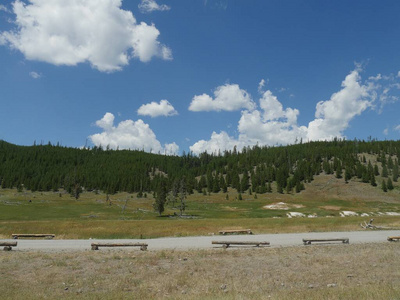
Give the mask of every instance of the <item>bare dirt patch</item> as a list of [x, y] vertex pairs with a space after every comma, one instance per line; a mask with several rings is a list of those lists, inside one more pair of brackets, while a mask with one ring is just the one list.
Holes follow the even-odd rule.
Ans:
[[274, 204], [267, 205], [263, 207], [264, 209], [275, 210], [287, 210], [295, 208], [302, 208], [306, 206], [299, 204], [290, 204], [283, 202], [278, 202], [276, 203], [272, 203]]
[[[361, 183], [359, 179], [354, 178], [347, 183], [343, 178], [338, 179], [333, 175], [320, 174], [320, 175], [314, 177], [314, 180], [310, 183], [306, 183], [306, 189], [301, 193], [304, 198], [310, 197], [312, 199], [326, 200], [331, 199], [354, 200], [359, 199], [365, 201], [378, 201], [390, 203], [397, 203], [400, 196], [400, 189], [396, 189], [390, 192], [385, 193], [378, 187], [374, 187], [369, 184]], [[380, 185], [381, 179], [377, 177], [377, 184]]]
[[319, 208], [327, 210], [338, 211], [342, 208], [338, 206], [331, 206], [327, 205], [329, 206], [320, 206]]

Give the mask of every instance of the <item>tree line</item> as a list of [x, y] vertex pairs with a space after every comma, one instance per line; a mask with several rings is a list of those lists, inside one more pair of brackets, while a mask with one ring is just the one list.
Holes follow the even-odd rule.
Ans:
[[[227, 192], [228, 188], [236, 189], [238, 193], [250, 192], [259, 194], [270, 193], [273, 187], [280, 193], [297, 193], [305, 188], [304, 183], [310, 182], [320, 173], [331, 174], [346, 181], [355, 180], [387, 190], [393, 189], [393, 183], [398, 181], [399, 173], [400, 141], [354, 140], [335, 139], [332, 141], [302, 142], [286, 146], [253, 146], [210, 154], [205, 152], [197, 156], [190, 153], [179, 156], [169, 156], [130, 150], [114, 150], [100, 147], [84, 148], [70, 148], [52, 144], [27, 146], [19, 146], [0, 140], [0, 176], [1, 188], [15, 188], [36, 191], [58, 191], [62, 188], [77, 197], [82, 190], [91, 191], [101, 191], [111, 194], [121, 191], [140, 194], [158, 191], [162, 187], [167, 191], [178, 190], [183, 181], [186, 195], [197, 191], [201, 193], [212, 193]], [[376, 175], [383, 179], [380, 185], [376, 182]]]

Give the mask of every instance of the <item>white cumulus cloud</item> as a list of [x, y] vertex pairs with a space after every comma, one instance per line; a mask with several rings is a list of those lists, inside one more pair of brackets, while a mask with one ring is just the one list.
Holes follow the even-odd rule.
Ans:
[[96, 121], [96, 125], [104, 131], [90, 136], [89, 137], [93, 144], [97, 146], [108, 147], [112, 149], [122, 149], [143, 150], [147, 152], [164, 154], [169, 155], [177, 155], [179, 151], [179, 146], [175, 143], [166, 144], [162, 147], [156, 136], [149, 126], [140, 119], [136, 121], [130, 120], [121, 121], [118, 125], [114, 125], [115, 116], [111, 113], [107, 112], [102, 119]]
[[38, 0], [29, 0], [27, 4], [19, 0], [15, 0], [12, 5], [14, 13], [16, 17], [14, 21], [15, 29], [8, 31], [0, 32], [0, 44], [4, 44], [23, 53], [26, 59], [41, 61], [56, 65], [64, 65], [73, 66], [81, 63], [88, 62], [95, 68], [101, 71], [110, 72], [120, 70], [129, 63], [130, 59], [136, 58], [145, 63], [156, 56], [167, 60], [172, 59], [172, 53], [170, 49], [158, 41], [160, 33], [154, 24], [149, 25], [143, 22], [138, 23], [131, 12], [121, 9], [122, 0], [54, 0], [50, 1]]
[[170, 8], [169, 6], [164, 4], [160, 5], [154, 0], [142, 0], [140, 4], [138, 6], [141, 12], [144, 13], [149, 13], [155, 11], [165, 11], [170, 10]]
[[342, 89], [338, 92], [333, 94], [329, 100], [325, 101], [321, 101], [316, 105], [315, 120], [311, 121], [308, 126], [308, 131], [307, 138], [310, 140], [320, 140], [331, 139], [335, 137], [341, 137], [344, 130], [348, 128], [350, 122], [355, 116], [359, 115], [369, 107], [371, 107], [376, 95], [374, 92], [375, 87], [370, 85], [363, 85], [360, 81], [359, 71], [355, 70], [348, 74], [342, 84]]
[[284, 110], [282, 105], [269, 89], [262, 96], [259, 101], [261, 110], [243, 110], [238, 125], [239, 135], [237, 139], [231, 137], [224, 131], [218, 134], [213, 131], [210, 140], [201, 140], [190, 147], [191, 151], [196, 154], [204, 152], [214, 153], [219, 151], [232, 150], [235, 145], [240, 152], [243, 147], [257, 145], [276, 145], [292, 143], [297, 139], [305, 138], [307, 134], [307, 128], [303, 126], [297, 127], [297, 116], [300, 112], [296, 109], [288, 108]]
[[234, 111], [242, 109], [247, 109], [251, 110], [255, 108], [255, 104], [252, 100], [250, 95], [244, 90], [240, 89], [239, 85], [235, 84], [227, 84], [222, 86], [218, 86], [214, 92], [214, 99], [206, 94], [198, 95], [193, 98], [188, 110], [197, 112], [202, 111]]
[[6, 6], [2, 5], [0, 5], [0, 11], [2, 11], [9, 12], [9, 11]]
[[384, 136], [385, 135], [388, 135], [389, 133], [389, 129], [387, 128], [386, 127], [383, 131]]
[[236, 146], [240, 150], [246, 144], [240, 144], [239, 141], [234, 138], [229, 136], [224, 130], [220, 133], [213, 132], [211, 136], [210, 140], [206, 141], [207, 140], [201, 140], [190, 146], [190, 151], [195, 154], [199, 154], [205, 152], [218, 154], [219, 151], [229, 150], [234, 148]]
[[152, 102], [148, 104], [145, 104], [140, 107], [137, 112], [140, 115], [153, 117], [164, 116], [166, 117], [171, 116], [177, 115], [178, 113], [170, 103], [166, 100], [161, 100], [160, 103]]
[[[359, 73], [362, 70], [358, 68], [348, 74], [342, 83], [340, 90], [332, 95], [329, 100], [318, 102], [316, 106], [315, 117], [307, 126], [300, 126], [297, 120], [300, 110], [293, 108], [285, 108], [275, 95], [269, 90], [264, 92], [259, 100], [260, 109], [250, 110], [243, 110], [237, 128], [239, 133], [237, 138], [231, 137], [224, 130], [219, 133], [213, 132], [209, 140], [201, 140], [191, 146], [190, 150], [197, 154], [204, 152], [214, 153], [218, 151], [232, 150], [235, 145], [239, 151], [245, 146], [264, 145], [282, 145], [289, 144], [301, 139], [305, 141], [314, 140], [330, 140], [336, 137], [344, 137], [344, 132], [355, 117], [363, 113], [367, 108], [374, 108], [375, 102], [380, 101], [382, 96], [386, 96], [392, 88], [398, 88], [392, 81], [388, 85], [377, 84], [376, 82], [384, 79], [384, 76], [370, 77], [368, 81], [362, 83]], [[400, 125], [394, 129], [400, 131]]]
[[266, 83], [264, 79], [262, 79], [259, 83], [258, 87], [258, 91], [261, 93], [263, 92], [264, 88], [264, 87]]
[[38, 79], [42, 77], [42, 75], [34, 71], [33, 71], [29, 73], [30, 76], [35, 79]]

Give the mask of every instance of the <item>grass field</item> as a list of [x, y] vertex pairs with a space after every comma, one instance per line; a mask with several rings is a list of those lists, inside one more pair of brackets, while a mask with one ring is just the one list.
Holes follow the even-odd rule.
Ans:
[[3, 299], [249, 299], [365, 299], [400, 299], [400, 275], [398, 258], [400, 254], [400, 243], [377, 244], [300, 246], [283, 248], [214, 249], [193, 251], [142, 251], [130, 249], [77, 252], [64, 252], [46, 253], [10, 251], [0, 255], [1, 274], [0, 279], [0, 293]]
[[[188, 197], [185, 218], [174, 216], [180, 212], [169, 204], [161, 217], [152, 209], [153, 197], [150, 193], [146, 198], [138, 198], [136, 194], [120, 193], [108, 196], [102, 193], [84, 192], [78, 200], [63, 192], [34, 192], [0, 189], [0, 238], [9, 238], [12, 233], [54, 233], [59, 238], [148, 238], [166, 236], [206, 235], [217, 232], [222, 229], [245, 229], [250, 228], [256, 233], [296, 232], [348, 230], [361, 230], [360, 223], [369, 220], [371, 215], [375, 220], [373, 224], [390, 227], [400, 228], [400, 216], [378, 215], [387, 212], [400, 213], [400, 188], [398, 183], [395, 184], [395, 189], [386, 193], [369, 185], [351, 181], [347, 184], [332, 176], [322, 175], [316, 177], [312, 183], [307, 184], [305, 191], [297, 194], [281, 194], [274, 192], [269, 194], [257, 195], [243, 194], [243, 200], [237, 200], [237, 191], [229, 190], [228, 194], [221, 193], [206, 195], [196, 193]], [[368, 213], [368, 217], [353, 217], [343, 218], [339, 216], [341, 211], [352, 211], [359, 214]], [[319, 216], [316, 218], [287, 218], [288, 211]], [[285, 203], [287, 209], [265, 209], [265, 206], [282, 202]]]

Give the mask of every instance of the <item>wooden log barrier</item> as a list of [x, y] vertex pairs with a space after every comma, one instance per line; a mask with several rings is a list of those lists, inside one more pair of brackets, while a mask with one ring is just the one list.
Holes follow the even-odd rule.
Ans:
[[23, 238], [40, 238], [53, 239], [55, 236], [55, 234], [12, 234], [12, 238], [14, 239]]
[[348, 244], [349, 242], [349, 238], [327, 238], [325, 239], [303, 239], [304, 246], [305, 245], [310, 245], [311, 243], [320, 242], [332, 242], [341, 241], [343, 243]]
[[391, 236], [386, 239], [389, 241], [399, 241], [400, 240], [400, 236]]
[[261, 246], [261, 245], [265, 246], [269, 246], [270, 242], [249, 241], [212, 241], [212, 244], [218, 244], [223, 246], [223, 248], [227, 248], [231, 245], [253, 245], [257, 247]]
[[12, 249], [12, 247], [16, 247], [17, 246], [17, 242], [0, 242], [0, 246], [4, 246], [3, 250], [6, 251], [11, 251]]
[[252, 231], [249, 229], [245, 229], [243, 230], [223, 230], [219, 231], [219, 234], [223, 235], [230, 234], [252, 234]]
[[148, 244], [144, 243], [92, 243], [91, 245], [91, 249], [94, 250], [99, 250], [99, 247], [140, 247], [140, 250], [144, 251], [147, 250]]

